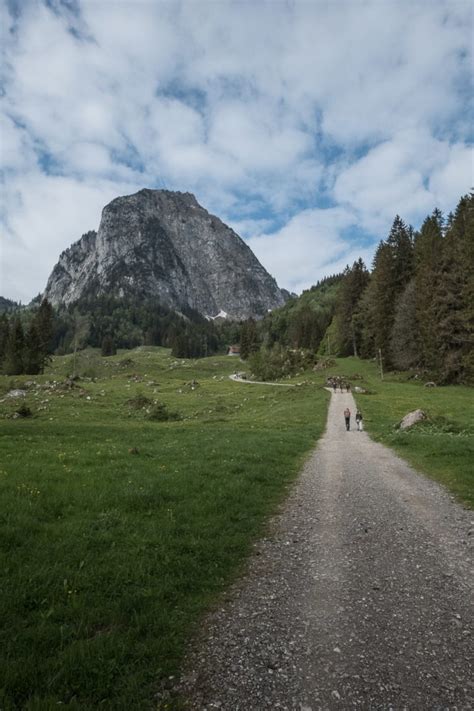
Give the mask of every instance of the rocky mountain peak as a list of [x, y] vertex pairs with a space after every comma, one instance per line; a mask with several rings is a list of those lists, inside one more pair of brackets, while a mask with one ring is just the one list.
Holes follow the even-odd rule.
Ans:
[[232, 318], [258, 317], [284, 303], [286, 297], [243, 240], [217, 217], [207, 212], [191, 193], [144, 189], [132, 195], [118, 197], [104, 207], [98, 232], [88, 232], [61, 255], [47, 283], [45, 294], [53, 304], [69, 304], [90, 296], [109, 295], [159, 298], [163, 303], [177, 310], [188, 306], [207, 316], [213, 317], [222, 311]]

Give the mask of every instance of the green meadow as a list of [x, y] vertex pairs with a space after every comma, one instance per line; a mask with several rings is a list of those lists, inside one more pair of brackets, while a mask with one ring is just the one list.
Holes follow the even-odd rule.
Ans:
[[[0, 595], [0, 708], [40, 710], [64, 705], [78, 709], [160, 708], [161, 693], [178, 673], [185, 646], [201, 618], [240, 570], [268, 516], [275, 511], [324, 428], [329, 393], [322, 387], [328, 374], [341, 375], [369, 391], [356, 397], [370, 435], [390, 446], [421, 471], [445, 484], [461, 500], [472, 505], [472, 469], [474, 442], [472, 390], [456, 387], [428, 389], [400, 374], [380, 380], [375, 365], [350, 358], [336, 361], [328, 370], [295, 376], [296, 388], [231, 382], [228, 375], [245, 367], [237, 358], [215, 357], [194, 361], [175, 360], [165, 348], [141, 348], [104, 359], [90, 349], [79, 354], [76, 368], [81, 376], [71, 389], [65, 379], [73, 370], [72, 356], [57, 357], [43, 376], [0, 377], [0, 510], [1, 570]], [[430, 418], [406, 434], [395, 427], [405, 413], [420, 406]], [[27, 397], [15, 399], [5, 396], [13, 388], [25, 388]], [[32, 417], [11, 417], [22, 404], [31, 410]]]
[[[63, 381], [72, 370], [72, 357], [57, 358], [44, 376], [1, 379], [0, 413], [1, 567], [0, 709], [48, 709], [60, 704], [75, 708], [156, 708], [159, 693], [178, 670], [185, 643], [198, 620], [240, 568], [268, 514], [274, 511], [324, 427], [329, 394], [312, 383], [295, 388], [234, 383], [227, 376], [242, 365], [230, 356], [178, 362], [164, 349], [138, 349], [105, 360], [92, 351], [81, 353], [77, 368], [82, 377], [71, 390]], [[4, 397], [12, 387], [26, 387], [27, 396], [18, 400]], [[34, 416], [13, 419], [11, 415], [24, 403]], [[153, 414], [163, 418], [163, 411], [176, 420], [148, 419]]]

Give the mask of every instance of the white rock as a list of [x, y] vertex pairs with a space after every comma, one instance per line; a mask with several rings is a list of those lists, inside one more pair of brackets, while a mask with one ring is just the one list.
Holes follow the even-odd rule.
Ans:
[[417, 423], [426, 419], [427, 419], [426, 413], [420, 409], [411, 412], [406, 415], [402, 420], [399, 425], [400, 429], [407, 429], [411, 427]]

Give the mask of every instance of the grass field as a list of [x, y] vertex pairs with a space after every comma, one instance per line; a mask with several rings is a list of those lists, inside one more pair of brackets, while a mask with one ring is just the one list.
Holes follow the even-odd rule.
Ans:
[[[82, 377], [71, 390], [64, 381], [72, 369], [71, 357], [57, 358], [43, 377], [0, 378], [0, 511], [1, 561], [0, 602], [0, 709], [41, 710], [66, 705], [73, 709], [131, 709], [160, 708], [159, 693], [178, 672], [184, 646], [201, 617], [240, 568], [268, 514], [274, 510], [324, 427], [328, 394], [322, 387], [328, 374], [341, 375], [369, 391], [356, 396], [367, 429], [377, 439], [393, 447], [418, 468], [446, 485], [464, 502], [473, 505], [474, 416], [472, 390], [456, 387], [428, 389], [402, 375], [389, 375], [381, 383], [375, 365], [352, 358], [337, 361], [327, 370], [294, 378], [303, 385], [293, 388], [232, 383], [227, 376], [242, 364], [234, 358], [214, 357], [197, 361], [176, 361], [165, 349], [139, 349], [102, 360], [93, 350], [80, 354], [78, 369]], [[405, 434], [395, 429], [402, 416], [418, 406], [427, 411], [430, 420]], [[11, 415], [23, 404], [29, 406], [34, 417], [13, 419]], [[26, 387], [27, 397], [14, 399], [4, 396], [13, 387]], [[167, 412], [179, 419], [149, 420], [150, 415], [165, 417]], [[168, 409], [156, 409], [155, 400]]]
[[[184, 645], [198, 619], [238, 570], [270, 511], [274, 510], [324, 426], [328, 394], [313, 382], [294, 389], [233, 383], [227, 375], [242, 364], [225, 356], [196, 361], [176, 361], [163, 349], [140, 349], [103, 360], [90, 350], [80, 355], [79, 372], [85, 376], [71, 389], [64, 385], [65, 375], [72, 370], [71, 357], [57, 358], [43, 377], [0, 378], [0, 487], [2, 506], [0, 513], [1, 559], [0, 606], [0, 709], [50, 709], [60, 704], [75, 708], [158, 708], [157, 694], [178, 669]], [[160, 422], [147, 419], [156, 399], [181, 419]], [[10, 418], [22, 403], [33, 412], [33, 418]], [[26, 398], [4, 397], [12, 387], [26, 387]]]

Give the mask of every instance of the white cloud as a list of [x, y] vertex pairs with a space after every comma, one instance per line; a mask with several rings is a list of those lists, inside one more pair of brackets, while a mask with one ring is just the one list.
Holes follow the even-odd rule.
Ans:
[[461, 195], [467, 192], [472, 181], [472, 153], [466, 146], [436, 139], [427, 132], [410, 130], [398, 133], [390, 140], [382, 143], [370, 151], [361, 159], [341, 171], [335, 183], [334, 194], [338, 202], [349, 206], [358, 214], [358, 223], [373, 233], [385, 230], [389, 222], [397, 213], [415, 224], [436, 207], [447, 210], [453, 208]]
[[[376, 239], [384, 236], [396, 212], [415, 223], [436, 205], [448, 211], [472, 184], [468, 139], [472, 17], [470, 5], [462, 0], [405, 1], [353, 0], [346, 2], [239, 3], [184, 0], [175, 3], [92, 0], [79, 1], [80, 15], [58, 0], [52, 9], [42, 0], [24, 0], [16, 20], [8, 14], [6, 3], [0, 3], [4, 94], [0, 114], [1, 157], [7, 182], [3, 197], [4, 242], [1, 293], [26, 299], [44, 287], [45, 275], [57, 259], [58, 251], [98, 224], [100, 208], [115, 195], [147, 186], [194, 191], [204, 206], [241, 228], [268, 268], [286, 285], [307, 284], [319, 277], [326, 251], [335, 266], [359, 246], [349, 243], [348, 228]], [[284, 223], [286, 227], [272, 235], [269, 226]], [[315, 209], [331, 200], [335, 208]]]
[[355, 223], [355, 216], [350, 210], [342, 208], [304, 210], [295, 216], [282, 228], [276, 232], [265, 234], [249, 239], [249, 245], [259, 259], [282, 286], [297, 292], [310, 287], [318, 279], [326, 275], [337, 273], [343, 270], [347, 263], [351, 263], [359, 257], [371, 259], [374, 248], [355, 248], [348, 240], [341, 237], [341, 233]]

